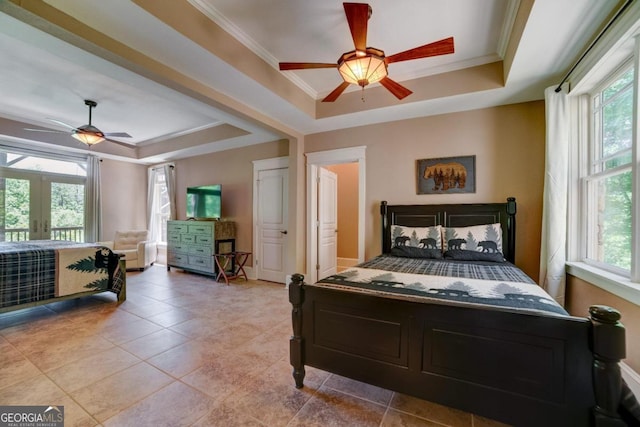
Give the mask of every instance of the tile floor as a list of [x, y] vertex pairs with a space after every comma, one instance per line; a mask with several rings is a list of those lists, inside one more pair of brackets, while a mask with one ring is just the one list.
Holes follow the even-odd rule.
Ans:
[[114, 295], [107, 293], [4, 314], [0, 314], [0, 405], [64, 405], [66, 426], [375, 426], [453, 426], [494, 427], [500, 425], [487, 419], [313, 369], [308, 367], [304, 389], [295, 389], [288, 360], [288, 340], [290, 336], [290, 305], [283, 285], [254, 281], [237, 281], [227, 286], [208, 278], [155, 266], [143, 272], [128, 272], [127, 301], [117, 307]]

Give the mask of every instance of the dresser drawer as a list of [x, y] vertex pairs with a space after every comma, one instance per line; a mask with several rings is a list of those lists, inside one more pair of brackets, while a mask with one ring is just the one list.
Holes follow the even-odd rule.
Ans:
[[193, 268], [197, 268], [209, 272], [213, 272], [212, 268], [213, 266], [212, 262], [212, 257], [203, 257], [199, 256], [189, 255], [189, 266]]
[[189, 252], [189, 246], [182, 244], [170, 244], [169, 247], [170, 252], [172, 252], [186, 254]]
[[211, 247], [209, 246], [193, 246], [189, 247], [189, 254], [205, 257], [211, 257], [213, 252]]
[[212, 235], [212, 231], [213, 231], [212, 225], [206, 224], [202, 224], [204, 225], [189, 225], [188, 228], [188, 232], [191, 234], [205, 234]]
[[181, 239], [181, 235], [179, 233], [175, 232], [168, 232], [167, 237], [167, 242], [170, 243], [179, 243]]
[[191, 234], [182, 234], [181, 237], [180, 242], [183, 243], [195, 243], [195, 235]]
[[167, 230], [169, 232], [184, 233], [188, 232], [188, 225], [179, 223], [169, 222]]
[[214, 241], [213, 236], [211, 235], [202, 235], [196, 234], [195, 237], [195, 243], [199, 244], [212, 245]]
[[168, 261], [169, 265], [182, 266], [186, 267], [189, 263], [189, 259], [188, 255], [184, 254], [177, 253], [173, 253], [168, 256]]

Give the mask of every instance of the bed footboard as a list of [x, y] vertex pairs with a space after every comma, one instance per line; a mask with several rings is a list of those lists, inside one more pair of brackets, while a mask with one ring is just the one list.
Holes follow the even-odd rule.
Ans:
[[602, 306], [593, 306], [589, 318], [546, 316], [437, 304], [419, 303], [351, 293], [304, 285], [302, 275], [295, 274], [289, 287], [289, 296], [292, 307], [293, 335], [290, 340], [290, 357], [296, 388], [303, 387], [306, 365], [388, 389], [407, 394], [511, 424], [557, 426], [576, 425], [625, 426], [617, 413], [620, 401], [621, 379], [618, 363], [625, 353], [624, 331], [618, 311]]

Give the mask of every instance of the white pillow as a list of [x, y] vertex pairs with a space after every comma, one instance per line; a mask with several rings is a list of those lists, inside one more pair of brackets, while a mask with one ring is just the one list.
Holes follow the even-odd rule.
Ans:
[[503, 253], [502, 246], [502, 230], [500, 223], [465, 227], [443, 227], [443, 251], [454, 250], [467, 250], [488, 253]]
[[391, 246], [394, 247], [405, 246], [416, 247], [424, 249], [437, 249], [442, 250], [442, 228], [440, 225], [428, 227], [412, 227], [393, 225], [391, 227]]

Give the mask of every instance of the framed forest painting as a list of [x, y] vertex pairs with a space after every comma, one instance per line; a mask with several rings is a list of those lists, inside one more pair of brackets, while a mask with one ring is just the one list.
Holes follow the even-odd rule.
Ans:
[[462, 156], [442, 158], [424, 159], [417, 160], [417, 194], [445, 194], [468, 193], [475, 193], [476, 189], [475, 180], [475, 155], [470, 156]]

